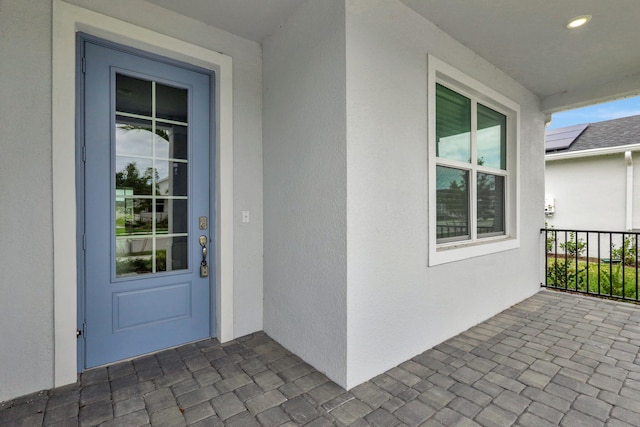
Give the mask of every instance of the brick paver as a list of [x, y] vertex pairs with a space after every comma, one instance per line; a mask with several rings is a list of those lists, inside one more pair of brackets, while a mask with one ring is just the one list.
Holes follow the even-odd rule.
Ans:
[[17, 426], [296, 426], [453, 426], [640, 426], [640, 306], [547, 291], [542, 291], [531, 298], [349, 391], [341, 388], [262, 332], [255, 333], [221, 345], [215, 338], [82, 373], [78, 384], [36, 393], [0, 403], [0, 425]]

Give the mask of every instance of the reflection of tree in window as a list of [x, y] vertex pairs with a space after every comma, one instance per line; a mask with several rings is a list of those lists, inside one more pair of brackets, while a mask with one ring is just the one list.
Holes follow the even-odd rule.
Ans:
[[504, 177], [485, 173], [477, 173], [477, 209], [478, 223], [477, 228], [478, 234], [484, 234], [500, 232], [504, 231]]
[[443, 214], [440, 218], [445, 221], [450, 220], [453, 224], [458, 224], [466, 219], [467, 210], [466, 195], [466, 187], [463, 182], [459, 184], [456, 180], [452, 180], [449, 185], [449, 189], [439, 190], [440, 202]]
[[492, 212], [495, 212], [495, 199], [494, 201], [495, 184], [494, 177], [484, 174], [478, 174], [477, 192], [478, 202], [478, 220], [484, 220], [488, 213], [488, 218], [493, 218]]
[[155, 186], [157, 189], [158, 173], [156, 169], [149, 167], [145, 170], [144, 174], [140, 177], [140, 172], [135, 162], [131, 162], [126, 165], [124, 170], [116, 173], [116, 188], [121, 189], [132, 189], [134, 195], [147, 195], [152, 194], [151, 190], [154, 185], [154, 181], [156, 182]]
[[469, 232], [469, 189], [468, 185], [469, 175], [468, 171], [440, 166], [436, 166], [437, 193], [436, 201], [437, 211], [437, 236], [439, 239], [448, 238], [456, 238], [468, 236]]

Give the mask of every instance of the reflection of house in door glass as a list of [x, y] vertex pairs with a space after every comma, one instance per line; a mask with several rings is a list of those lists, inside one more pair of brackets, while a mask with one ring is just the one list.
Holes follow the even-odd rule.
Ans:
[[115, 180], [116, 194], [116, 274], [121, 276], [168, 271], [188, 268], [188, 168], [187, 149], [188, 145], [187, 100], [187, 90], [165, 86], [154, 82], [121, 75], [117, 75], [116, 104], [115, 160], [116, 166]]

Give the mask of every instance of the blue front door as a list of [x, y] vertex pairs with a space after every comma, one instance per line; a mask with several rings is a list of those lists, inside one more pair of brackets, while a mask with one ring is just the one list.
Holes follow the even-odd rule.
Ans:
[[88, 368], [208, 337], [211, 333], [211, 277], [216, 277], [210, 262], [212, 258], [210, 203], [210, 162], [211, 75], [135, 51], [128, 51], [92, 39], [80, 41], [86, 67], [81, 82], [85, 162], [83, 175], [85, 252], [84, 263], [84, 367]]

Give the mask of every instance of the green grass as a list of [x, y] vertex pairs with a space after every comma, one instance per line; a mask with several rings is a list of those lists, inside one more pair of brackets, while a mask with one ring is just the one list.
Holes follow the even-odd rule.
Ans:
[[634, 300], [638, 299], [637, 290], [638, 280], [636, 276], [640, 274], [634, 266], [593, 261], [579, 260], [576, 267], [576, 259], [569, 259], [565, 262], [564, 257], [558, 257], [556, 262], [555, 257], [549, 256], [547, 260], [546, 283], [548, 287], [552, 287], [596, 294]]
[[125, 235], [126, 233], [125, 221], [124, 218], [116, 218], [116, 235]]

